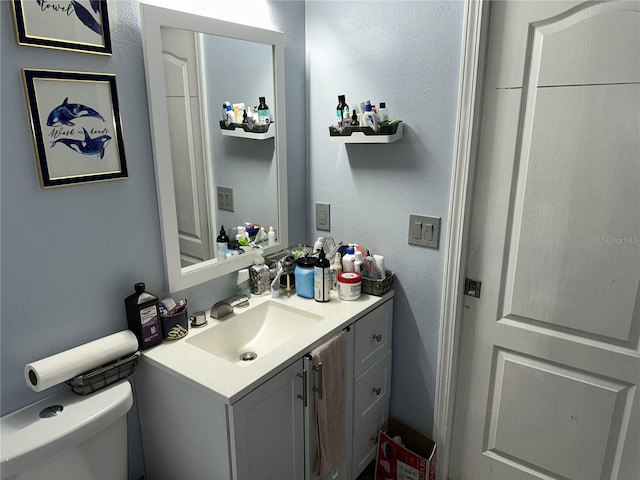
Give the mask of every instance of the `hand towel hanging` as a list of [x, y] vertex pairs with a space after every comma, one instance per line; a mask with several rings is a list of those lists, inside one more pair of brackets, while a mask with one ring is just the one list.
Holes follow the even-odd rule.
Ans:
[[316, 407], [316, 430], [317, 444], [315, 473], [322, 478], [343, 462], [346, 453], [345, 438], [346, 352], [345, 333], [342, 331], [315, 349], [311, 353], [314, 370], [318, 370], [323, 373], [317, 376], [319, 382], [317, 390]]

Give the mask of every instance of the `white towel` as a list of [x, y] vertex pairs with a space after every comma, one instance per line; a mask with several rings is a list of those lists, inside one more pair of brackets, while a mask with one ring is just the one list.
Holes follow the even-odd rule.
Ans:
[[322, 398], [316, 398], [316, 420], [317, 428], [316, 432], [317, 442], [315, 474], [322, 478], [343, 462], [346, 453], [345, 440], [345, 401], [346, 358], [345, 333], [342, 331], [311, 352], [313, 366], [317, 366], [322, 362]]

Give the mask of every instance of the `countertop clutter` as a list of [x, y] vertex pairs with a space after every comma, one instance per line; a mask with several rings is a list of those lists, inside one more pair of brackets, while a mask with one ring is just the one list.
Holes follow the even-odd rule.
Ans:
[[[381, 296], [375, 296], [364, 294], [354, 301], [341, 301], [338, 297], [338, 292], [331, 290], [329, 302], [318, 302], [295, 295], [274, 298], [270, 296], [252, 296], [248, 307], [235, 309], [234, 313], [227, 315], [221, 321], [208, 317], [208, 325], [199, 329], [192, 329], [185, 338], [162, 344], [142, 352], [143, 361], [148, 362], [174, 376], [179, 376], [192, 385], [213, 395], [229, 406], [328, 338], [385, 302], [395, 295], [392, 290]], [[211, 353], [198, 346], [198, 338], [226, 323], [238, 320], [237, 326], [241, 329], [245, 317], [248, 329], [250, 315], [270, 306], [292, 310], [291, 315], [299, 314], [302, 321], [311, 318], [311, 323], [281, 344], [252, 361], [233, 361]]]

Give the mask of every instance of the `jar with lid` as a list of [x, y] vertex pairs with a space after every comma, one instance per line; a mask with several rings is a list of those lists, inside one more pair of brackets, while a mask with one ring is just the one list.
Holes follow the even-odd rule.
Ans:
[[317, 261], [316, 257], [302, 257], [296, 260], [295, 275], [295, 286], [297, 295], [306, 298], [314, 299], [314, 268]]
[[342, 272], [338, 274], [338, 294], [340, 299], [349, 301], [358, 299], [361, 294], [361, 275], [356, 272]]

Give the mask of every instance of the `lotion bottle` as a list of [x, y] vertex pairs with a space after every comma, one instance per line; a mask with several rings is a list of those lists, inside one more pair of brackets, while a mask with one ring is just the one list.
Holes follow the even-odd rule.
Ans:
[[354, 272], [354, 259], [355, 261], [354, 249], [353, 247], [349, 247], [346, 254], [342, 258], [342, 268], [343, 272]]
[[331, 272], [332, 288], [336, 291], [338, 286], [337, 284], [338, 276], [342, 271], [341, 255], [337, 251], [334, 257], [333, 262], [330, 267]]
[[370, 101], [365, 102], [365, 110], [363, 116], [363, 122], [362, 126], [366, 127], [370, 127], [375, 132], [379, 132], [379, 122], [378, 117], [376, 113], [372, 111], [372, 107]]
[[259, 97], [258, 113], [259, 119], [259, 124], [266, 125], [270, 123], [270, 113], [269, 108], [265, 101], [265, 97]]

